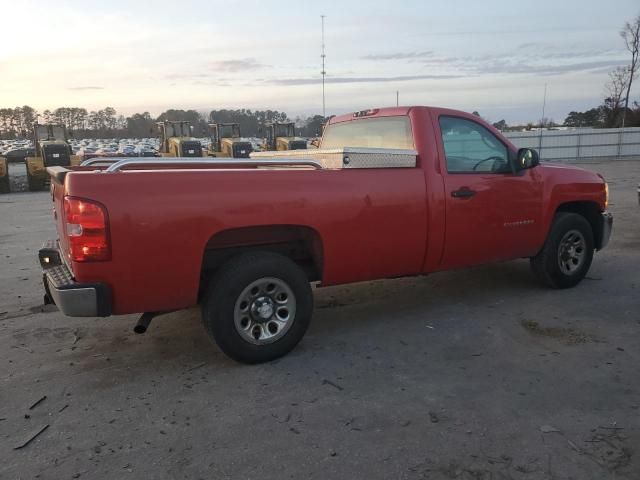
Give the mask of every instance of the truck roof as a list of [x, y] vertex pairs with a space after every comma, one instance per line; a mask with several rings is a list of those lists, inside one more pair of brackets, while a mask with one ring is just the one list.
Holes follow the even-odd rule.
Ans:
[[460, 110], [433, 106], [400, 106], [396, 107], [374, 108], [345, 114], [333, 117], [327, 124], [333, 124], [367, 118], [376, 118], [392, 116], [399, 116], [408, 115], [413, 110], [419, 109], [434, 112], [440, 115], [446, 115], [470, 118], [483, 125], [491, 131], [499, 135], [502, 135], [495, 127], [481, 117], [476, 116], [471, 113]]
[[431, 107], [399, 106], [401, 107], [396, 107], [374, 108], [356, 112], [353, 112], [333, 117], [329, 122], [329, 124], [337, 123], [354, 120], [354, 119], [365, 118], [408, 115], [409, 111], [414, 108], [429, 108]]

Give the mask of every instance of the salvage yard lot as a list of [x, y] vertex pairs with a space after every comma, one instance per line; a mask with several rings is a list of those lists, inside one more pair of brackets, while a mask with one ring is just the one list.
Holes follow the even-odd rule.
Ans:
[[[583, 165], [604, 175], [610, 185], [614, 227], [611, 243], [595, 260], [587, 279], [573, 290], [551, 291], [537, 285], [525, 260], [423, 277], [317, 289], [315, 318], [304, 340], [290, 355], [269, 364], [245, 367], [228, 359], [206, 337], [197, 308], [156, 318], [145, 336], [133, 335], [134, 315], [101, 319], [72, 319], [41, 305], [43, 295], [36, 255], [42, 241], [55, 235], [48, 192], [0, 195], [0, 478], [202, 478], [533, 479], [567, 479], [640, 478], [640, 211], [636, 190], [640, 177], [640, 160]], [[47, 429], [24, 448], [13, 450], [47, 425]]]

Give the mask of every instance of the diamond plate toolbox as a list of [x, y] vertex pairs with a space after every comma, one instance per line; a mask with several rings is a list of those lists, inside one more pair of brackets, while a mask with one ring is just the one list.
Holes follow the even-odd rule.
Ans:
[[284, 165], [289, 160], [313, 160], [321, 164], [323, 168], [331, 169], [364, 168], [416, 168], [417, 154], [416, 150], [351, 147], [337, 149], [316, 149], [281, 151], [255, 152], [249, 156], [253, 159], [282, 159]]

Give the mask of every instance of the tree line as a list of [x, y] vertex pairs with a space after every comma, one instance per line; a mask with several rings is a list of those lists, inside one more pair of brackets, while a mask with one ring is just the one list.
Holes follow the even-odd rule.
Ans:
[[[62, 107], [40, 113], [32, 107], [26, 105], [21, 107], [9, 108], [0, 108], [0, 138], [29, 138], [32, 134], [33, 123], [51, 123], [64, 125], [71, 136], [77, 138], [96, 138], [125, 137], [136, 138], [153, 137], [158, 135], [157, 122], [167, 121], [189, 121], [192, 127], [192, 135], [196, 137], [209, 136], [208, 123], [238, 123], [244, 136], [261, 136], [266, 122], [287, 122], [291, 121], [287, 113], [275, 110], [225, 109], [211, 111], [206, 116], [196, 110], [170, 109], [155, 117], [148, 112], [138, 113], [125, 117], [111, 107], [93, 111], [78, 107]], [[320, 114], [307, 117], [295, 117], [298, 135], [308, 137], [319, 136], [322, 131], [322, 126], [325, 120]]]

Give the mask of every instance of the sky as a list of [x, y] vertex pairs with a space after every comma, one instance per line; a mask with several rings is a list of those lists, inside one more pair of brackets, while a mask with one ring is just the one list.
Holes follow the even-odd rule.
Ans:
[[[169, 108], [192, 108], [203, 112], [225, 108], [275, 109], [287, 112], [289, 116], [322, 114], [320, 15], [325, 15], [326, 77], [326, 115], [395, 105], [397, 91], [401, 105], [434, 105], [478, 112], [491, 121], [505, 119], [509, 124], [540, 119], [546, 83], [546, 116], [561, 122], [570, 110], [584, 110], [602, 103], [609, 71], [628, 62], [629, 55], [618, 32], [640, 12], [638, 0], [540, 0], [534, 1], [498, 0], [412, 1], [332, 0], [316, 1], [216, 0], [148, 1], [126, 0], [0, 0], [3, 23], [3, 41], [0, 50], [0, 108], [27, 104], [41, 110], [65, 106], [85, 107], [90, 110], [111, 106], [124, 115], [145, 111], [156, 115]], [[640, 88], [634, 88], [634, 99], [640, 97]]]

